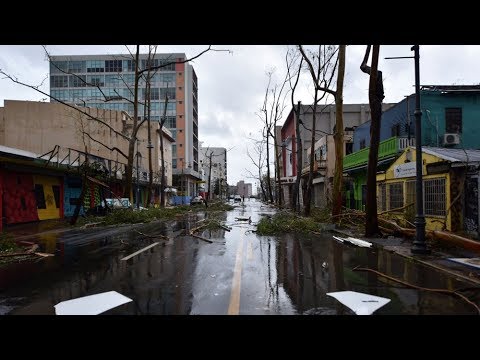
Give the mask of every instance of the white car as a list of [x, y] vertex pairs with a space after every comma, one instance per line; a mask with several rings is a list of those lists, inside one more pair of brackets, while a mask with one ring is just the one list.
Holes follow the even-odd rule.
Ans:
[[191, 205], [195, 205], [202, 204], [204, 203], [204, 199], [200, 196], [197, 196], [193, 198], [192, 199], [190, 203]]

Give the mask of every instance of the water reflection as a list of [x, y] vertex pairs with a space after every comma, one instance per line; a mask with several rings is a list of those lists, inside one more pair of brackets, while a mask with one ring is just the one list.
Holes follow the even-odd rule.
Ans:
[[297, 235], [284, 235], [278, 241], [277, 253], [278, 259], [277, 263], [278, 281], [284, 288], [296, 310], [296, 313], [303, 314], [329, 313], [342, 314], [353, 314], [353, 312], [335, 300], [325, 295], [328, 292], [348, 290], [362, 292], [391, 299], [390, 303], [375, 314], [476, 314], [475, 309], [469, 305], [452, 296], [407, 288], [397, 283], [370, 272], [358, 272], [352, 270], [357, 266], [367, 267], [404, 281], [424, 287], [450, 289], [459, 288], [466, 285], [435, 270], [413, 262], [392, 253], [378, 249], [369, 249], [346, 246], [335, 241], [330, 236], [303, 238]]

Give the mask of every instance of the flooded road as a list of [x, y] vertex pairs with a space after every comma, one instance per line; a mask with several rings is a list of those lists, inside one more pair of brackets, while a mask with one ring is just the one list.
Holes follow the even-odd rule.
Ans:
[[[55, 257], [43, 258], [31, 263], [22, 263], [0, 268], [0, 314], [54, 314], [54, 305], [62, 301], [113, 290], [134, 300], [111, 310], [104, 314], [264, 314], [349, 315], [353, 312], [325, 293], [346, 290], [362, 292], [391, 299], [389, 303], [375, 312], [377, 314], [476, 314], [476, 310], [470, 305], [452, 296], [407, 288], [372, 273], [353, 271], [356, 266], [372, 268], [391, 276], [419, 286], [452, 290], [470, 286], [432, 268], [417, 264], [395, 254], [378, 249], [360, 248], [337, 243], [329, 233], [322, 236], [291, 234], [279, 236], [259, 236], [252, 232], [255, 223], [263, 216], [274, 215], [274, 210], [252, 199], [247, 199], [244, 206], [239, 206], [221, 217], [232, 230], [206, 230], [199, 235], [212, 240], [211, 244], [193, 237], [179, 236], [167, 241], [147, 238], [132, 230], [130, 226], [82, 230], [40, 235], [38, 239], [44, 252], [55, 253]], [[173, 237], [183, 228], [192, 228], [205, 214], [191, 215], [191, 221], [174, 221], [163, 224], [156, 223], [136, 226], [136, 230], [150, 235], [163, 234]], [[158, 241], [160, 243], [126, 260], [122, 259]], [[236, 221], [237, 217], [250, 218], [252, 224], [247, 221]]]

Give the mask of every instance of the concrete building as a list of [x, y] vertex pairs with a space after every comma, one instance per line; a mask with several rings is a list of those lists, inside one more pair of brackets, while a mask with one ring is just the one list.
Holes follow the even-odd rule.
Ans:
[[[179, 194], [189, 199], [196, 194], [198, 181], [202, 178], [199, 173], [198, 112], [198, 81], [193, 67], [187, 63], [174, 63], [187, 59], [184, 53], [173, 53], [169, 54], [157, 54], [152, 61], [153, 66], [165, 65], [154, 74], [150, 82], [151, 120], [159, 121], [166, 105], [166, 118], [165, 127], [169, 129], [175, 141], [172, 150], [173, 183], [180, 189]], [[50, 67], [50, 95], [56, 99], [78, 105], [110, 110], [124, 111], [133, 116], [133, 89], [135, 81], [135, 61], [131, 54], [122, 54], [118, 55], [80, 55], [52, 56]], [[146, 86], [144, 78], [139, 80], [139, 101], [144, 103]], [[140, 54], [139, 69], [147, 68], [148, 54]], [[140, 119], [144, 118], [144, 107], [140, 103], [138, 114]], [[168, 96], [168, 103], [164, 100]]]
[[[281, 178], [283, 197], [287, 206], [291, 205], [292, 188], [297, 175], [296, 142], [297, 137], [301, 138], [303, 152], [302, 156], [302, 174], [306, 174], [303, 170], [309, 165], [309, 150], [311, 146], [311, 132], [313, 121], [313, 105], [301, 105], [300, 110], [300, 114], [303, 125], [300, 126], [300, 133], [297, 134], [295, 128], [296, 117], [293, 107], [290, 111], [281, 129], [283, 173]], [[335, 104], [330, 105], [321, 105], [317, 106], [315, 123], [316, 129], [316, 137], [317, 141], [326, 136], [333, 135], [336, 118], [335, 109]], [[343, 104], [343, 120], [345, 129], [353, 129], [368, 121], [370, 117], [370, 108], [368, 104]], [[347, 154], [351, 152], [353, 146], [350, 142], [345, 145], [345, 150]], [[382, 104], [384, 112], [396, 104]], [[300, 202], [303, 203], [302, 196], [300, 196]], [[325, 145], [329, 141], [325, 139]]]
[[[210, 199], [217, 197], [225, 197], [227, 192], [227, 152], [226, 148], [218, 147], [204, 147], [200, 144], [200, 163], [203, 176], [203, 181], [205, 181], [205, 191], [206, 193], [210, 192]], [[215, 187], [219, 188], [215, 192]], [[209, 183], [209, 178], [210, 180], [210, 186]]]
[[[49, 157], [51, 163], [68, 164], [75, 167], [77, 155], [86, 153], [97, 158], [107, 170], [120, 180], [125, 176], [125, 165], [128, 161], [122, 154], [128, 154], [128, 140], [118, 134], [128, 132], [132, 125], [125, 115], [118, 111], [84, 107], [78, 108], [86, 113], [104, 122], [108, 127], [65, 105], [57, 103], [5, 100], [4, 107], [0, 109], [0, 145], [24, 150], [40, 155], [49, 154], [42, 158]], [[138, 155], [138, 168], [139, 180], [145, 185], [148, 181], [148, 151], [147, 122], [140, 128], [137, 135], [138, 139], [135, 151]], [[154, 186], [160, 186], [161, 170], [160, 135], [159, 122], [151, 122], [152, 150], [152, 165]], [[165, 164], [166, 186], [172, 186], [172, 144], [174, 140], [168, 129], [163, 129]], [[137, 172], [137, 159], [135, 159], [133, 173], [135, 179]]]
[[250, 183], [245, 183], [244, 180], [242, 180], [237, 183], [237, 194], [241, 196], [250, 197], [252, 194], [252, 184]]

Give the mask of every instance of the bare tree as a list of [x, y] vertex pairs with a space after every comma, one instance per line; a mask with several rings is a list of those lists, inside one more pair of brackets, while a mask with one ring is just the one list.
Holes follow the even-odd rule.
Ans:
[[[287, 73], [284, 79], [278, 84], [272, 84], [272, 80], [275, 70], [273, 69], [266, 72], [268, 80], [263, 105], [258, 115], [264, 125], [263, 130], [263, 136], [266, 140], [265, 144], [266, 148], [266, 157], [267, 177], [271, 179], [270, 168], [270, 152], [271, 150], [270, 139], [272, 140], [274, 148], [274, 154], [275, 170], [274, 179], [280, 188], [280, 161], [281, 155], [277, 139], [276, 129], [278, 121], [282, 119], [284, 109], [286, 108], [285, 101], [288, 91], [285, 91], [285, 86], [289, 79]], [[267, 185], [267, 192], [270, 202], [274, 202], [274, 198], [270, 180]], [[276, 192], [275, 200], [279, 206], [281, 204], [281, 200], [279, 196], [279, 191]]]
[[[148, 116], [139, 121], [139, 105], [145, 106], [145, 103], [140, 102], [138, 94], [140, 79], [145, 79], [145, 73], [152, 73], [159, 69], [176, 64], [183, 64], [198, 58], [209, 51], [225, 51], [230, 52], [229, 50], [215, 49], [210, 46], [196, 55], [190, 58], [182, 60], [174, 59], [162, 62], [158, 65], [152, 66], [152, 62], [147, 62], [147, 66], [141, 70], [139, 64], [140, 46], [136, 44], [136, 49], [133, 54], [127, 47], [135, 66], [134, 85], [133, 90], [128, 86], [129, 93], [133, 99], [124, 97], [115, 90], [116, 95], [115, 98], [105, 94], [100, 85], [88, 83], [85, 78], [72, 72], [56, 67], [51, 60], [51, 56], [44, 46], [46, 56], [55, 67], [62, 73], [73, 76], [77, 80], [85, 85], [96, 87], [103, 96], [103, 101], [106, 102], [119, 99], [129, 101], [133, 106], [133, 116], [129, 115], [127, 112], [123, 111], [124, 116], [132, 122], [126, 125], [122, 131], [116, 129], [102, 119], [92, 115], [85, 109], [51, 95], [40, 89], [41, 85], [34, 85], [24, 82], [0, 69], [0, 73], [6, 78], [15, 83], [32, 89], [44, 95], [85, 115], [90, 120], [98, 122], [118, 136], [124, 139], [128, 142], [128, 151], [126, 155], [117, 148], [113, 148], [105, 147], [117, 152], [126, 158], [127, 162], [126, 167], [125, 194], [133, 203], [133, 173], [134, 151], [137, 140], [137, 134], [140, 128], [147, 120]], [[119, 79], [126, 85], [128, 84], [123, 77], [119, 75]], [[93, 140], [103, 145], [100, 141], [94, 139], [90, 134], [85, 134]]]
[[378, 225], [376, 190], [376, 171], [378, 160], [378, 154], [380, 138], [382, 107], [382, 102], [384, 98], [384, 93], [382, 76], [382, 72], [378, 70], [378, 64], [380, 45], [374, 45], [372, 55], [372, 65], [370, 68], [367, 64], [370, 52], [371, 45], [368, 44], [363, 61], [360, 68], [363, 72], [370, 75], [369, 84], [369, 100], [371, 112], [370, 139], [370, 144], [367, 174], [367, 188], [365, 236], [370, 237], [374, 236], [380, 233]]
[[[328, 94], [332, 95], [335, 100], [336, 106], [336, 123], [334, 131], [335, 153], [336, 158], [333, 191], [332, 215], [337, 215], [341, 213], [342, 201], [343, 165], [343, 134], [344, 130], [343, 121], [343, 84], [345, 68], [345, 58], [346, 46], [341, 44], [338, 48], [338, 55], [332, 68], [326, 65], [331, 63], [337, 51], [324, 52], [319, 52], [319, 57], [323, 58], [323, 64], [320, 80], [316, 75], [314, 66], [300, 44], [299, 49], [308, 66], [310, 73], [315, 84], [315, 88]], [[336, 90], [331, 90], [331, 84], [337, 63], [338, 66]], [[312, 125], [312, 138], [315, 129]], [[314, 147], [314, 143], [312, 143], [312, 148]]]
[[[299, 199], [301, 175], [302, 153], [302, 145], [300, 135], [300, 125], [302, 121], [300, 117], [301, 113], [301, 102], [299, 101], [297, 106], [295, 106], [294, 97], [295, 91], [299, 81], [302, 66], [304, 60], [302, 56], [297, 65], [296, 56], [296, 52], [290, 51], [291, 62], [287, 60], [287, 70], [291, 92], [291, 103], [294, 114], [295, 129], [296, 137], [296, 155], [295, 153], [297, 164], [297, 174], [292, 196], [292, 208], [298, 213], [300, 213], [300, 206]], [[292, 85], [292, 79], [296, 77], [296, 78]], [[292, 71], [296, 68], [295, 72]]]
[[264, 176], [262, 170], [265, 164], [265, 157], [264, 152], [265, 144], [266, 140], [264, 139], [260, 140], [250, 139], [253, 143], [253, 155], [247, 146], [247, 150], [246, 148], [247, 155], [251, 161], [258, 171], [257, 175], [251, 173], [251, 170], [245, 169], [250, 175], [250, 177], [259, 181], [260, 186], [262, 193], [264, 199], [267, 199], [266, 185], [263, 179]]
[[[304, 193], [304, 216], [310, 216], [314, 170], [316, 133], [316, 120], [318, 103], [329, 93], [323, 89], [329, 89], [332, 83], [338, 62], [338, 58], [334, 59], [338, 49], [333, 46], [320, 45], [317, 52], [310, 52], [309, 57], [301, 45], [299, 45], [299, 50], [307, 64], [307, 67], [314, 85], [314, 101], [312, 107], [312, 119], [310, 155], [308, 180], [306, 184], [306, 190]], [[323, 93], [319, 94], [320, 90]]]

